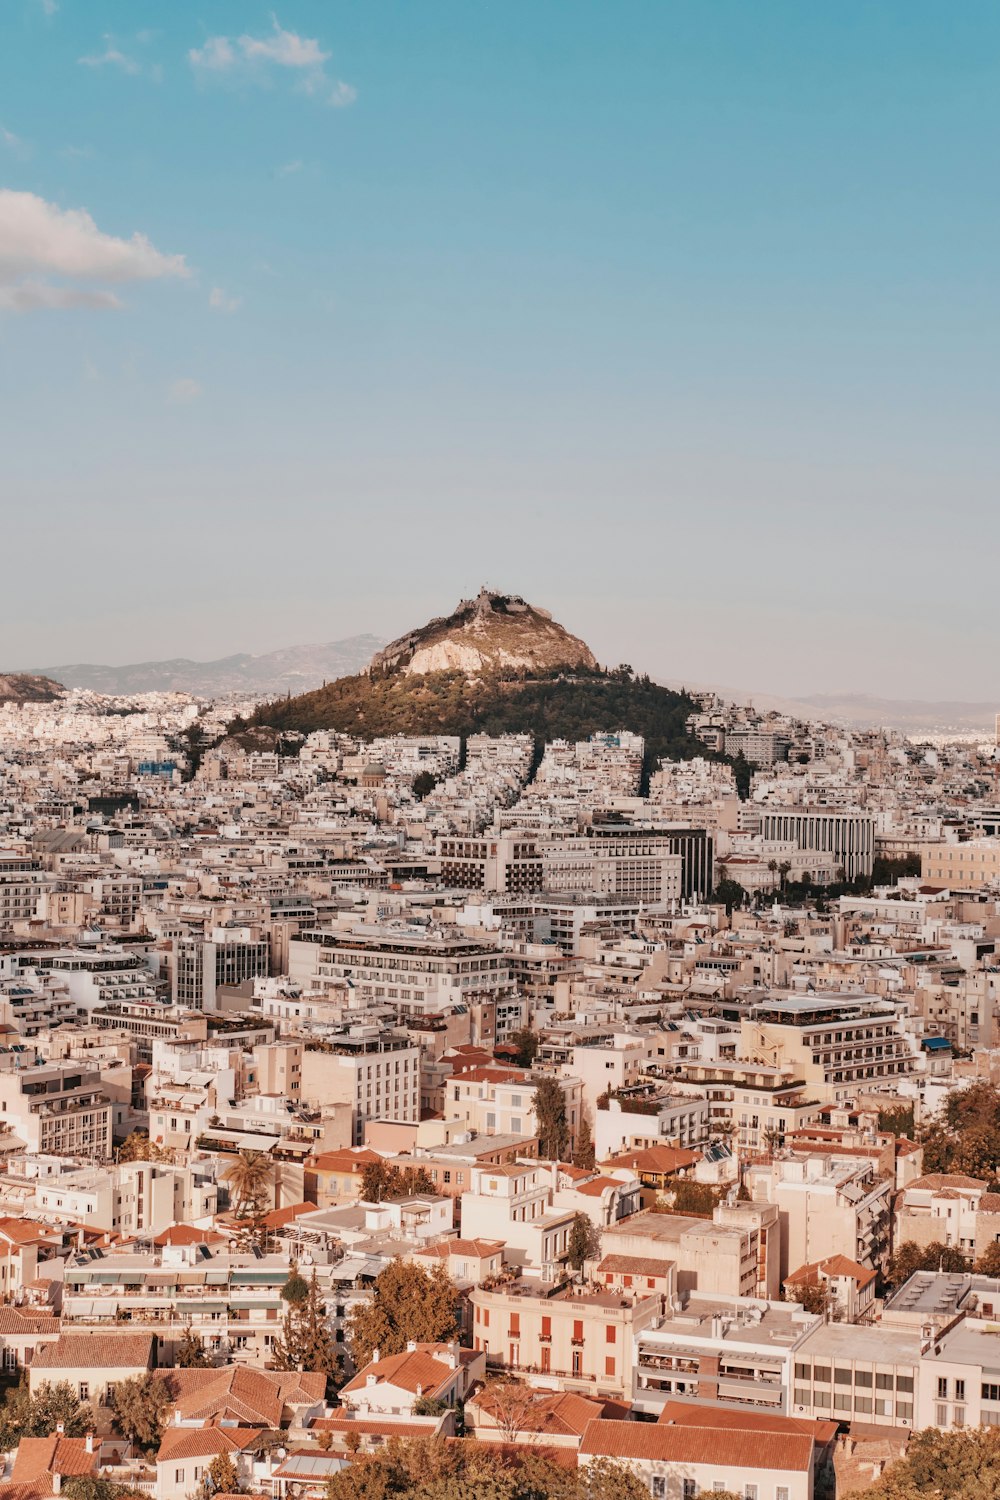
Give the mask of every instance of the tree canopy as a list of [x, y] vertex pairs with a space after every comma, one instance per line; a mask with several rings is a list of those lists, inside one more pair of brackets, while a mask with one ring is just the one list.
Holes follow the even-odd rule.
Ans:
[[898, 1287], [917, 1271], [941, 1271], [953, 1273], [969, 1270], [969, 1260], [958, 1248], [936, 1241], [924, 1247], [910, 1240], [899, 1245], [893, 1255], [886, 1272], [887, 1280], [894, 1286]]
[[402, 1443], [394, 1439], [375, 1452], [357, 1457], [350, 1466], [329, 1480], [327, 1500], [649, 1500], [648, 1489], [627, 1465], [600, 1458], [581, 1469], [557, 1463], [543, 1450], [526, 1445], [518, 1447], [469, 1440], [446, 1444], [425, 1440]]
[[950, 1431], [928, 1428], [914, 1435], [910, 1440], [905, 1458], [891, 1465], [871, 1487], [847, 1497], [847, 1500], [953, 1500], [995, 1500], [1000, 1493], [1000, 1430], [990, 1427]]
[[381, 1202], [389, 1198], [407, 1196], [418, 1193], [437, 1192], [436, 1188], [426, 1169], [422, 1166], [414, 1164], [402, 1168], [387, 1161], [381, 1159], [366, 1163], [362, 1171], [361, 1196], [364, 1201], [371, 1203]]
[[564, 1093], [558, 1081], [554, 1078], [546, 1075], [537, 1079], [534, 1095], [534, 1113], [541, 1156], [552, 1160], [563, 1160], [567, 1154], [569, 1143], [569, 1134]]
[[377, 1277], [369, 1300], [356, 1305], [351, 1315], [349, 1337], [352, 1358], [358, 1368], [370, 1362], [375, 1348], [383, 1357], [402, 1352], [410, 1340], [421, 1342], [445, 1342], [456, 1337], [457, 1290], [442, 1266], [428, 1273], [416, 1265], [394, 1259]]

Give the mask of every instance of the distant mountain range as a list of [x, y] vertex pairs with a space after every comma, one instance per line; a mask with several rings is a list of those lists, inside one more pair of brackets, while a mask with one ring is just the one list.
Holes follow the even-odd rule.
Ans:
[[204, 663], [184, 658], [112, 666], [91, 664], [72, 664], [45, 668], [43, 675], [69, 688], [78, 688], [111, 695], [127, 695], [158, 691], [177, 691], [208, 697], [239, 693], [271, 695], [298, 694], [320, 687], [323, 683], [359, 672], [385, 643], [384, 638], [363, 634], [332, 643], [295, 646], [255, 656], [243, 653]]
[[714, 692], [726, 702], [748, 704], [763, 712], [773, 711], [806, 721], [815, 720], [839, 723], [852, 728], [892, 728], [911, 737], [932, 734], [994, 735], [995, 715], [1000, 712], [1000, 702], [945, 700], [896, 699], [867, 694], [847, 693], [816, 694], [793, 698], [776, 694], [692, 681], [668, 680], [667, 685], [676, 690], [685, 689], [691, 692]]

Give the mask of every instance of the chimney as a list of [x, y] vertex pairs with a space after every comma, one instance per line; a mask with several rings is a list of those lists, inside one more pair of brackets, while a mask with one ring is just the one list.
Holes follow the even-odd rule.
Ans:
[[65, 1426], [63, 1420], [57, 1421], [55, 1430], [57, 1436], [63, 1436], [65, 1432]]
[[448, 1364], [451, 1369], [457, 1369], [459, 1364], [459, 1347], [456, 1341], [452, 1341], [448, 1347]]
[[407, 1353], [413, 1353], [417, 1352], [417, 1343], [413, 1340], [409, 1340], [407, 1344]]
[[380, 1360], [380, 1349], [376, 1346], [372, 1351], [371, 1362], [377, 1364]]
[[415, 1398], [418, 1403], [421, 1399], [423, 1394], [423, 1389], [422, 1385], [419, 1381], [416, 1386]]
[[61, 1490], [61, 1484], [62, 1476], [57, 1472], [53, 1472], [50, 1477], [53, 1495], [58, 1495]]
[[85, 1436], [85, 1450], [88, 1454], [92, 1454], [94, 1451], [94, 1434], [93, 1430], [88, 1430]]

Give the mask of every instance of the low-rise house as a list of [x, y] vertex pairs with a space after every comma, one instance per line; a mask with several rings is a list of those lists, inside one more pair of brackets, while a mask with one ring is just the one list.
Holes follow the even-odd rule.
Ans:
[[30, 1391], [34, 1396], [42, 1384], [68, 1383], [80, 1400], [95, 1406], [111, 1406], [116, 1385], [152, 1369], [156, 1362], [156, 1341], [151, 1333], [75, 1333], [62, 1333], [55, 1341], [42, 1344], [37, 1348], [28, 1370]]
[[423, 1398], [451, 1406], [463, 1401], [477, 1379], [482, 1379], [486, 1372], [486, 1358], [480, 1351], [463, 1349], [456, 1344], [421, 1344], [411, 1341], [404, 1352], [382, 1359], [376, 1350], [374, 1356], [340, 1391], [340, 1401], [347, 1410], [366, 1414], [412, 1414], [416, 1403]]
[[875, 1272], [840, 1254], [802, 1266], [785, 1278], [784, 1285], [786, 1297], [789, 1301], [801, 1300], [801, 1294], [808, 1289], [817, 1289], [825, 1293], [828, 1315], [836, 1321], [860, 1323], [873, 1321], [875, 1311]]
[[165, 1432], [156, 1456], [156, 1500], [186, 1500], [200, 1489], [213, 1460], [224, 1455], [231, 1461], [243, 1486], [251, 1479], [253, 1472], [253, 1453], [260, 1436], [260, 1429], [214, 1425], [200, 1428], [172, 1427]]

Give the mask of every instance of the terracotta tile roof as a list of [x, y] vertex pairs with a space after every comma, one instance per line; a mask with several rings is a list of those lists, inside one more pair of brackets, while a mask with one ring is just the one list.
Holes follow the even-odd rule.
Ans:
[[1000, 1194], [994, 1193], [984, 1193], [979, 1201], [978, 1208], [978, 1213], [991, 1214], [996, 1214], [1000, 1213]]
[[0, 1303], [0, 1335], [16, 1336], [20, 1335], [41, 1334], [58, 1335], [61, 1327], [60, 1320], [50, 1312], [26, 1313], [17, 1308]]
[[682, 1148], [659, 1145], [641, 1150], [623, 1152], [606, 1160], [602, 1166], [628, 1167], [635, 1171], [656, 1172], [666, 1174], [671, 1174], [690, 1166], [702, 1159], [700, 1152]]
[[97, 1451], [87, 1452], [85, 1438], [68, 1438], [55, 1434], [48, 1437], [22, 1439], [17, 1449], [10, 1477], [16, 1483], [33, 1483], [43, 1476], [59, 1475], [67, 1477], [95, 1473], [98, 1465], [99, 1455]]
[[53, 1231], [45, 1226], [33, 1221], [21, 1218], [0, 1216], [0, 1238], [5, 1238], [19, 1245], [42, 1244], [53, 1244], [61, 1238]]
[[182, 1223], [172, 1225], [155, 1237], [154, 1244], [159, 1247], [179, 1245], [225, 1243], [227, 1237], [210, 1230], [196, 1228], [192, 1225]]
[[248, 1426], [280, 1427], [285, 1409], [290, 1406], [316, 1404], [324, 1399], [326, 1379], [320, 1372], [273, 1372], [242, 1366], [230, 1366], [219, 1369], [167, 1369], [156, 1373], [162, 1379], [182, 1420], [207, 1422], [215, 1420], [225, 1420]]
[[[592, 1399], [577, 1393], [558, 1392], [548, 1396], [541, 1396], [525, 1414], [523, 1430], [542, 1434], [581, 1437], [590, 1422], [617, 1412], [624, 1415], [621, 1405]], [[491, 1399], [489, 1389], [485, 1387], [469, 1404], [491, 1415], [495, 1415], [495, 1404]]]
[[970, 1190], [978, 1188], [985, 1189], [987, 1181], [962, 1174], [932, 1173], [918, 1178], [906, 1185], [905, 1192], [912, 1189], [931, 1190], [940, 1190], [946, 1188], [957, 1188]]
[[600, 1176], [589, 1181], [577, 1184], [575, 1191], [588, 1196], [601, 1196], [609, 1189], [620, 1188], [625, 1185], [618, 1180], [610, 1177]]
[[588, 1424], [580, 1448], [580, 1456], [645, 1460], [662, 1463], [695, 1464], [734, 1468], [745, 1471], [756, 1469], [807, 1473], [812, 1466], [814, 1442], [810, 1435], [795, 1436], [770, 1432], [620, 1421], [596, 1420]]
[[442, 1241], [424, 1250], [418, 1251], [417, 1254], [439, 1257], [447, 1257], [453, 1255], [463, 1255], [471, 1257], [485, 1257], [497, 1254], [504, 1249], [505, 1242], [481, 1239], [453, 1239]]
[[157, 1462], [172, 1461], [179, 1459], [203, 1457], [213, 1457], [219, 1454], [230, 1454], [247, 1448], [257, 1441], [260, 1429], [211, 1426], [198, 1428], [172, 1427], [164, 1433], [157, 1455]]
[[310, 1164], [319, 1170], [340, 1172], [353, 1171], [360, 1173], [367, 1164], [386, 1162], [386, 1157], [368, 1148], [362, 1148], [355, 1150], [351, 1148], [341, 1148], [318, 1154], [312, 1159]]
[[370, 1363], [357, 1373], [355, 1377], [343, 1386], [342, 1394], [366, 1389], [368, 1376], [375, 1375], [379, 1384], [389, 1384], [415, 1393], [419, 1385], [424, 1396], [432, 1396], [436, 1390], [447, 1382], [455, 1373], [444, 1359], [436, 1358], [424, 1348], [419, 1348], [414, 1352], [409, 1351]]
[[751, 1409], [737, 1410], [711, 1405], [698, 1405], [667, 1399], [657, 1420], [662, 1424], [719, 1429], [736, 1429], [813, 1437], [819, 1446], [825, 1446], [834, 1439], [839, 1425], [832, 1420], [793, 1418]]
[[61, 1333], [59, 1338], [51, 1344], [40, 1345], [32, 1359], [31, 1370], [44, 1369], [133, 1368], [146, 1368], [150, 1366], [155, 1339], [153, 1335], [136, 1333], [106, 1334]]
[[270, 1228], [280, 1228], [296, 1219], [303, 1214], [316, 1212], [316, 1207], [314, 1203], [302, 1202], [273, 1210], [264, 1215], [263, 1220], [264, 1225]]

